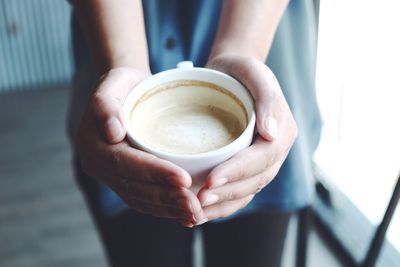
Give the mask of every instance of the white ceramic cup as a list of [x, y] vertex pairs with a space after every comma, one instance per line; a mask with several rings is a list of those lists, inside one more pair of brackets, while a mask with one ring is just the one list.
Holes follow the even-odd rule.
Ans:
[[[160, 158], [165, 159], [185, 169], [192, 177], [194, 186], [191, 190], [196, 191], [194, 188], [201, 186], [210, 170], [230, 158], [237, 153], [251, 144], [255, 126], [255, 115], [253, 99], [246, 88], [240, 83], [229, 75], [218, 71], [205, 68], [197, 68], [189, 61], [183, 61], [178, 64], [176, 69], [169, 70], [158, 73], [144, 80], [134, 87], [125, 100], [123, 108], [124, 114], [124, 121], [127, 132], [128, 141], [137, 148], [152, 154]], [[177, 154], [161, 151], [148, 145], [135, 136], [132, 125], [130, 125], [130, 118], [133, 108], [137, 102], [145, 93], [159, 85], [178, 80], [187, 80], [202, 81], [212, 83], [225, 89], [234, 95], [242, 102], [247, 114], [247, 125], [245, 129], [239, 137], [230, 143], [218, 149], [207, 152], [195, 154]]]

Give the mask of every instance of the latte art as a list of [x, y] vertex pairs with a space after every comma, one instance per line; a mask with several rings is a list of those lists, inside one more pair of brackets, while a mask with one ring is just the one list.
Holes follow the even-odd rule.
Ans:
[[174, 81], [154, 88], [141, 98], [132, 110], [130, 124], [138, 139], [150, 146], [165, 152], [180, 154], [197, 154], [215, 150], [229, 144], [241, 135], [247, 124], [247, 115], [243, 106], [239, 100], [225, 89], [210, 83], [195, 81]]

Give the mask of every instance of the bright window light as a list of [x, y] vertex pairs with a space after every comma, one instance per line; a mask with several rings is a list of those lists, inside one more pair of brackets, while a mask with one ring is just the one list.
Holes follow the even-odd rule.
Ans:
[[[350, 199], [373, 224], [380, 223], [400, 171], [400, 0], [336, 0], [334, 1], [321, 1], [317, 69], [317, 92], [324, 123], [322, 140], [315, 156], [316, 162], [330, 178]], [[400, 208], [398, 206], [387, 235], [388, 239], [400, 253]]]

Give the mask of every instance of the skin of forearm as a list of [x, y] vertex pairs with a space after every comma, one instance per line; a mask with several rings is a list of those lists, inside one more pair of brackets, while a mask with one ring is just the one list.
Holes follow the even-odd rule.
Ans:
[[210, 56], [210, 60], [220, 55], [227, 54], [234, 54], [256, 58], [264, 62], [267, 57], [279, 22], [288, 4], [288, 0], [224, 0], [216, 38]]
[[142, 5], [140, 0], [74, 0], [72, 3], [86, 37], [99, 74], [102, 74], [113, 68], [122, 67], [131, 67], [150, 73], [147, 45], [143, 15]]

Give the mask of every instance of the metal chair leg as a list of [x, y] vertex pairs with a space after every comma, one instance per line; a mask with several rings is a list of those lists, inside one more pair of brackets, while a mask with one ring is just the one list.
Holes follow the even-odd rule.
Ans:
[[399, 177], [387, 208], [381, 223], [380, 224], [377, 229], [374, 236], [365, 259], [361, 266], [364, 267], [371, 267], [375, 266], [375, 264], [381, 250], [385, 237], [386, 232], [389, 226], [397, 205], [399, 201], [400, 197], [400, 177]]
[[307, 252], [308, 238], [310, 224], [311, 220], [310, 216], [311, 208], [307, 207], [301, 210], [300, 211], [298, 217], [297, 239], [296, 250], [296, 267], [305, 267], [306, 265]]

